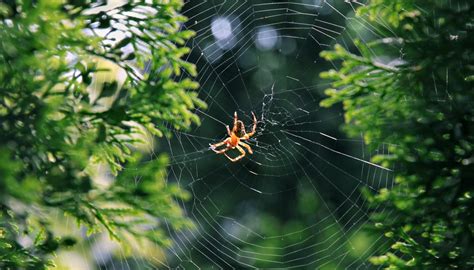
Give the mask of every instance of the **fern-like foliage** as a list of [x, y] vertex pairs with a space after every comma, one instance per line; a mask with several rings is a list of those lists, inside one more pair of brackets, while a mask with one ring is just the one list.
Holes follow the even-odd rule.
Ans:
[[[385, 142], [391, 143], [389, 154], [374, 157], [374, 161], [396, 169], [396, 185], [392, 190], [383, 189], [377, 194], [365, 192], [375, 211], [372, 216], [374, 223], [373, 229], [381, 231], [393, 240], [392, 251], [373, 258], [371, 262], [393, 269], [471, 269], [474, 265], [474, 159], [474, 86], [473, 82], [474, 66], [474, 6], [472, 1], [414, 0], [373, 0], [366, 6], [359, 9], [358, 14], [380, 22], [379, 31], [385, 33], [384, 38], [364, 44], [358, 41], [355, 54], [338, 45], [331, 51], [322, 52], [322, 56], [329, 60], [342, 60], [342, 68], [321, 73], [321, 77], [333, 80], [333, 88], [326, 91], [328, 98], [322, 102], [322, 106], [330, 106], [336, 103], [342, 103], [345, 111], [345, 130], [355, 137], [364, 134], [365, 142], [376, 147], [378, 143]], [[383, 27], [390, 24], [390, 29]]]
[[[166, 180], [167, 156], [161, 155], [155, 160], [144, 163], [135, 149], [144, 143], [149, 134], [169, 137], [171, 129], [186, 129], [200, 121], [193, 110], [206, 107], [194, 91], [199, 86], [192, 78], [196, 73], [195, 66], [181, 59], [189, 50], [182, 45], [194, 32], [180, 30], [186, 18], [179, 14], [183, 1], [130, 1], [115, 6], [103, 1], [36, 0], [32, 1], [10, 0], [0, 2], [0, 268], [14, 269], [21, 268], [42, 269], [50, 264], [49, 255], [62, 247], [73, 245], [75, 240], [65, 235], [57, 236], [51, 224], [51, 213], [60, 213], [73, 218], [91, 232], [106, 231], [114, 238], [126, 244], [128, 238], [145, 239], [164, 246], [171, 243], [162, 227], [166, 224], [176, 230], [192, 226], [175, 200], [189, 198], [188, 193]], [[107, 167], [114, 179], [106, 185], [96, 182], [98, 165]], [[141, 180], [137, 182], [133, 180], [135, 170], [140, 172]], [[123, 170], [124, 165], [134, 170]], [[21, 242], [20, 238], [30, 240]]]

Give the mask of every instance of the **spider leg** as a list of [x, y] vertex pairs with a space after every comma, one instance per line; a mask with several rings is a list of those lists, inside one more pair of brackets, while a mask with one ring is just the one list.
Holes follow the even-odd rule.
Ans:
[[253, 154], [253, 151], [251, 147], [249, 147], [251, 146], [245, 143], [240, 141], [239, 144], [240, 145], [246, 148], [249, 153], [252, 154]]
[[227, 147], [221, 150], [216, 150], [216, 148], [220, 147], [220, 146], [228, 144], [228, 143], [230, 139], [231, 138], [228, 138], [223, 141], [219, 143], [215, 144], [210, 144], [210, 148], [215, 152], [219, 154], [220, 154], [230, 149], [231, 148]]
[[255, 114], [253, 113], [255, 112], [251, 112], [253, 117], [253, 125], [252, 130], [249, 134], [249, 136], [253, 136], [256, 131], [257, 123], [257, 119]]
[[252, 111], [253, 120], [253, 124], [251, 132], [247, 133], [244, 130], [244, 136], [240, 139], [246, 140], [253, 136], [255, 134], [257, 125], [257, 120], [256, 116]]
[[233, 129], [231, 130], [235, 131], [237, 127], [238, 118], [237, 113], [235, 110], [234, 115]]
[[226, 125], [227, 132], [230, 137], [231, 135], [231, 131], [229, 125]]
[[214, 150], [214, 151], [216, 154], [220, 154], [224, 153], [232, 148], [228, 147], [227, 147], [220, 150], [216, 150], [218, 151]]
[[243, 149], [238, 145], [236, 146], [237, 150], [242, 154], [236, 157], [237, 158], [232, 158], [225, 153], [224, 154], [230, 161], [235, 162], [243, 158], [243, 156], [244, 158], [246, 154], [244, 150], [245, 149]]

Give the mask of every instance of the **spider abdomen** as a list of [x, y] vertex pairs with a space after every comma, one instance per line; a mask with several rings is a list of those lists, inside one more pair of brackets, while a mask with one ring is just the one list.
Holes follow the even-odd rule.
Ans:
[[230, 146], [231, 144], [232, 148], [234, 148], [238, 145], [239, 141], [239, 138], [234, 134], [232, 134], [230, 141]]

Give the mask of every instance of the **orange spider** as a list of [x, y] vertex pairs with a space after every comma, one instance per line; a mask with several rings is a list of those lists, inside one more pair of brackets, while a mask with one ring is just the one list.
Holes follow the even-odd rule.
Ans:
[[[248, 140], [256, 131], [257, 123], [257, 119], [254, 113], [252, 111], [253, 120], [253, 124], [252, 131], [248, 133], [245, 130], [245, 126], [243, 122], [238, 119], [237, 112], [235, 112], [233, 126], [232, 130], [230, 130], [229, 125], [226, 126], [229, 137], [222, 141], [216, 144], [210, 144], [211, 149], [218, 154], [224, 154], [227, 158], [233, 162], [235, 162], [243, 158], [247, 154], [241, 146], [245, 147], [250, 154], [254, 154], [250, 146], [241, 140]], [[226, 152], [229, 150], [236, 148], [241, 154], [234, 158], [229, 157]], [[227, 147], [220, 150], [215, 149], [223, 145]]]

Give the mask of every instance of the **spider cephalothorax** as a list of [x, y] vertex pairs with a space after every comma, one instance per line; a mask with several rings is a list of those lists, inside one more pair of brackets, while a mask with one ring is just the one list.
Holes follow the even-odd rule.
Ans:
[[[250, 146], [241, 140], [248, 140], [256, 131], [257, 123], [257, 119], [254, 113], [252, 111], [253, 120], [253, 124], [252, 131], [248, 133], [246, 132], [244, 123], [238, 119], [237, 112], [235, 112], [233, 126], [232, 131], [228, 125], [226, 126], [229, 137], [222, 141], [216, 144], [211, 144], [211, 149], [218, 154], [224, 154], [227, 158], [233, 162], [235, 162], [243, 158], [247, 154], [242, 147], [246, 148], [249, 153], [254, 154]], [[234, 158], [229, 157], [226, 152], [231, 149], [237, 149], [241, 154]], [[225, 145], [225, 148], [218, 150], [216, 148]]]

